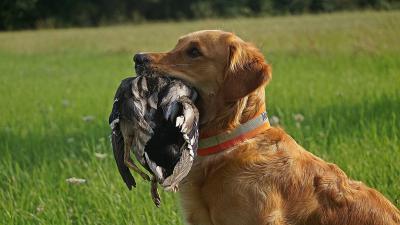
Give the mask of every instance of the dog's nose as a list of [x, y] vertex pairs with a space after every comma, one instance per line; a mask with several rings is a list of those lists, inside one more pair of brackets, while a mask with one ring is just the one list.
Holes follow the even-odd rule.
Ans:
[[139, 54], [135, 54], [133, 59], [136, 65], [137, 64], [147, 64], [151, 61], [150, 60], [147, 54], [143, 53], [137, 53]]

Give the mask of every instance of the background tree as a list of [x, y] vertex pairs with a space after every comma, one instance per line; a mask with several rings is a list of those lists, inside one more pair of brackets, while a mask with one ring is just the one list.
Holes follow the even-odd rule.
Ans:
[[254, 16], [270, 14], [271, 15], [288, 14], [311, 13], [330, 12], [342, 10], [369, 9], [387, 10], [400, 8], [400, 0], [190, 0], [115, 0], [111, 1], [107, 0], [60, 0], [56, 1], [50, 0], [0, 0], [0, 30], [8, 30], [32, 28], [49, 27], [92, 26], [97, 26], [103, 24], [126, 22], [136, 22], [144, 20], [174, 20], [219, 17]]

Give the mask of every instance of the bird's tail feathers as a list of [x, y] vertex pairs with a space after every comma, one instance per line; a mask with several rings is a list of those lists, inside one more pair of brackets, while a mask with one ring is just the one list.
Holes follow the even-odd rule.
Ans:
[[136, 187], [136, 183], [128, 167], [125, 165], [124, 160], [124, 141], [122, 133], [119, 128], [119, 126], [118, 126], [113, 129], [111, 136], [111, 139], [114, 156], [119, 172], [121, 176], [130, 191], [132, 187]]

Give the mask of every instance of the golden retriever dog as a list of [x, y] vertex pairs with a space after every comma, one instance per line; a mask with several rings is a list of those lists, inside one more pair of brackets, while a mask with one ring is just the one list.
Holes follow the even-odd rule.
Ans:
[[302, 148], [282, 129], [269, 126], [265, 113], [265, 87], [271, 79], [271, 69], [258, 49], [231, 33], [215, 30], [193, 32], [180, 38], [174, 49], [165, 53], [143, 53], [135, 56], [136, 65], [154, 71], [171, 75], [186, 81], [197, 89], [200, 97], [198, 103], [201, 119], [199, 149], [193, 166], [189, 174], [181, 184], [180, 188], [181, 202], [186, 222], [192, 225], [331, 225], [379, 225], [400, 224], [400, 211], [379, 192], [359, 182], [349, 179], [344, 172], [335, 165], [324, 161]]

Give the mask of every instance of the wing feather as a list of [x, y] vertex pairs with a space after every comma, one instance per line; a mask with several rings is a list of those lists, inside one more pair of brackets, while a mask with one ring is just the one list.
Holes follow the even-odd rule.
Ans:
[[173, 172], [170, 176], [166, 178], [162, 185], [167, 191], [169, 190], [176, 191], [181, 180], [186, 177], [190, 170], [197, 150], [198, 130], [198, 126], [199, 114], [197, 109], [191, 100], [187, 96], [183, 96], [176, 100], [182, 107], [182, 114], [176, 118], [176, 126], [181, 129], [182, 136], [185, 141], [181, 148], [182, 155], [179, 160], [175, 166]]

